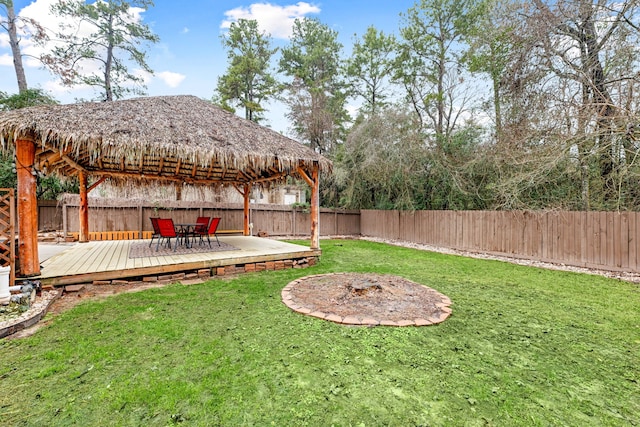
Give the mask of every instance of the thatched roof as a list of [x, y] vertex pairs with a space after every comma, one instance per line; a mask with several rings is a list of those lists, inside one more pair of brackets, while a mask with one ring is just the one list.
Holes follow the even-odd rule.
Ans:
[[26, 138], [34, 140], [37, 146], [36, 160], [38, 168], [43, 172], [71, 176], [83, 169], [88, 175], [105, 176], [116, 181], [140, 180], [142, 184], [152, 181], [177, 182], [192, 184], [216, 184], [264, 183], [295, 174], [298, 167], [308, 171], [316, 165], [322, 172], [331, 170], [331, 162], [298, 142], [267, 128], [236, 116], [194, 96], [160, 96], [109, 102], [41, 106], [0, 113], [0, 139], [5, 149], [19, 139]]

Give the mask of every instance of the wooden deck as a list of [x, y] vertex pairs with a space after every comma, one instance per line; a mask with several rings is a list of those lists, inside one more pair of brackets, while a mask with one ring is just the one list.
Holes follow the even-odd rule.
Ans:
[[300, 259], [319, 256], [321, 252], [304, 246], [264, 238], [237, 236], [221, 236], [220, 241], [234, 246], [237, 250], [195, 253], [182, 255], [160, 256], [153, 256], [138, 258], [129, 258], [129, 249], [133, 242], [141, 242], [130, 240], [108, 241], [96, 241], [76, 244], [41, 262], [41, 275], [28, 278], [32, 280], [38, 280], [44, 285], [60, 286], [64, 285], [133, 278], [137, 277], [172, 274], [221, 267]]

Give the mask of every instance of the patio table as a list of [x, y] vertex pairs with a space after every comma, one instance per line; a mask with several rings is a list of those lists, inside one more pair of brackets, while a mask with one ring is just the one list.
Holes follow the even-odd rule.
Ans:
[[184, 238], [185, 242], [185, 246], [188, 248], [192, 247], [192, 242], [190, 242], [189, 237], [192, 236], [195, 240], [195, 228], [198, 223], [176, 223], [176, 233]]

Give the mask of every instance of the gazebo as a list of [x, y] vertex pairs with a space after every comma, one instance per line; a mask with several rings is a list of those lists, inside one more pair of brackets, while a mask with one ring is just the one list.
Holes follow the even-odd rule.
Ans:
[[62, 177], [78, 177], [80, 192], [80, 242], [88, 241], [88, 193], [106, 179], [118, 184], [151, 185], [155, 183], [168, 183], [235, 187], [244, 196], [244, 234], [249, 235], [249, 200], [251, 185], [267, 186], [291, 176], [302, 178], [311, 188], [311, 249], [319, 249], [319, 173], [331, 170], [331, 162], [307, 147], [270, 129], [237, 116], [194, 96], [159, 96], [110, 102], [39, 106], [0, 113], [0, 139], [5, 150], [14, 149], [18, 182], [17, 200], [19, 243], [18, 252], [21, 263], [21, 276], [39, 275], [36, 185], [37, 174], [56, 174]]

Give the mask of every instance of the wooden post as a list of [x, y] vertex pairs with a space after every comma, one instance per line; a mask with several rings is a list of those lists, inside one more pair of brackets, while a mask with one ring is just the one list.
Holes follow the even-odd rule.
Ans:
[[68, 233], [68, 219], [67, 215], [68, 215], [67, 203], [65, 201], [62, 207], [62, 211], [63, 231], [63, 241], [66, 241]]
[[313, 184], [311, 194], [311, 249], [319, 249], [320, 247], [319, 241], [320, 227], [319, 190], [319, 167], [316, 165], [313, 169], [311, 179]]
[[18, 207], [19, 245], [18, 251], [20, 262], [20, 276], [30, 276], [39, 275], [40, 271], [37, 234], [38, 230], [38, 212], [36, 192], [37, 188], [37, 182], [36, 177], [33, 173], [33, 166], [35, 162], [35, 144], [32, 140], [18, 139], [16, 142], [16, 164], [18, 199], [17, 203]]
[[78, 171], [79, 185], [80, 200], [79, 213], [79, 242], [83, 243], [89, 241], [88, 203], [87, 176], [85, 172], [81, 170]]
[[250, 191], [250, 184], [244, 184], [243, 189], [244, 208], [243, 219], [243, 230], [244, 228], [243, 235], [245, 236], [250, 236], [249, 223], [249, 213]]
[[292, 208], [292, 234], [293, 236], [297, 236], [296, 219], [296, 214], [297, 208]]
[[314, 164], [310, 177], [307, 173], [300, 165], [297, 169], [299, 174], [307, 183], [311, 188], [311, 214], [310, 212], [311, 220], [311, 249], [320, 249], [319, 241], [320, 227], [319, 190], [319, 166]]
[[145, 237], [143, 236], [144, 230], [144, 226], [143, 207], [141, 202], [137, 207], [138, 211], [138, 220], [139, 228], [138, 226], [139, 232], [139, 239], [143, 239]]

